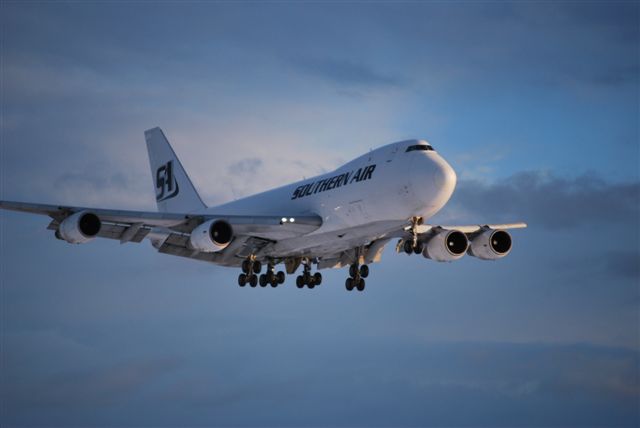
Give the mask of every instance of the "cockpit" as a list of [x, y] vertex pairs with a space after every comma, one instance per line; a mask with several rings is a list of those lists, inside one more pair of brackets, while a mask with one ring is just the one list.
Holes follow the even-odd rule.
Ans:
[[418, 151], [434, 151], [433, 147], [426, 143], [422, 143], [424, 144], [420, 144], [412, 145], [408, 146], [405, 152]]

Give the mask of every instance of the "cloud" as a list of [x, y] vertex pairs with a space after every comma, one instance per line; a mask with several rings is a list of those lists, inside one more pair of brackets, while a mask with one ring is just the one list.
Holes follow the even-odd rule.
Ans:
[[341, 86], [350, 87], [356, 87], [383, 88], [400, 86], [405, 84], [404, 80], [396, 76], [380, 73], [372, 67], [358, 61], [326, 58], [322, 59], [310, 58], [298, 58], [290, 62], [296, 69], [313, 76], [318, 77]]
[[133, 394], [152, 384], [178, 368], [181, 362], [176, 358], [160, 358], [136, 359], [114, 364], [98, 365], [81, 369], [69, 368], [61, 372], [46, 376], [37, 376], [26, 381], [14, 379], [4, 385], [3, 392], [5, 404], [11, 408], [12, 412], [40, 407], [47, 408], [51, 406], [67, 406], [72, 403], [84, 408], [102, 407], [127, 402]]
[[[538, 171], [530, 171], [517, 174], [488, 184], [478, 180], [460, 180], [451, 207], [467, 213], [473, 212], [479, 218], [495, 219], [499, 221], [520, 220], [526, 221], [532, 226], [539, 226], [553, 230], [571, 228], [585, 225], [610, 228], [614, 226], [637, 228], [640, 215], [640, 181], [616, 183], [606, 181], [595, 174], [584, 174], [574, 178], [565, 178], [553, 173]], [[637, 241], [637, 236], [628, 235]]]

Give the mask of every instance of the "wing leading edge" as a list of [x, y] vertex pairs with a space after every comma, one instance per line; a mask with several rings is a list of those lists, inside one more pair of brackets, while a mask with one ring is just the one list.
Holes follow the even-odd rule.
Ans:
[[[269, 241], [305, 235], [319, 228], [322, 224], [322, 219], [316, 215], [294, 216], [287, 214], [275, 216], [217, 215], [213, 213], [174, 213], [103, 209], [97, 208], [0, 201], [0, 209], [46, 215], [53, 218], [47, 229], [57, 231], [64, 220], [75, 213], [86, 212], [94, 214], [101, 220], [101, 227], [96, 237], [119, 240], [123, 243], [128, 242], [140, 242], [151, 233], [156, 243], [172, 242], [174, 246], [187, 248], [188, 236], [196, 227], [205, 222], [214, 219], [227, 221], [232, 227], [236, 238], [256, 238]], [[293, 217], [293, 222], [289, 221]]]

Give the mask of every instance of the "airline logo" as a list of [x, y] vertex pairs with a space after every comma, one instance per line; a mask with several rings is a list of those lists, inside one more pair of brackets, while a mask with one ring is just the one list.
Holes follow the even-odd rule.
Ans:
[[179, 190], [178, 184], [173, 173], [173, 161], [169, 161], [168, 163], [159, 167], [156, 173], [156, 201], [160, 202], [174, 197], [178, 194]]
[[358, 182], [371, 179], [376, 166], [375, 164], [360, 168], [356, 171], [347, 172], [336, 176], [299, 186], [294, 192], [291, 199], [296, 199], [339, 187], [348, 185], [354, 182]]

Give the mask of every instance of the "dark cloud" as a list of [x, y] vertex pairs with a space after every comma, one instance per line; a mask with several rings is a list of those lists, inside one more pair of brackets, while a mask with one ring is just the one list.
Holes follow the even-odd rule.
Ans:
[[352, 60], [342, 60], [327, 58], [322, 59], [310, 58], [298, 58], [291, 61], [295, 68], [303, 72], [323, 79], [342, 86], [367, 87], [389, 87], [400, 86], [404, 84], [404, 80], [398, 77], [378, 72], [374, 68], [363, 63]]
[[257, 170], [263, 167], [264, 163], [262, 159], [258, 158], [247, 158], [229, 165], [227, 169], [229, 174], [243, 176], [256, 174]]
[[[249, 337], [253, 358], [245, 355], [241, 364], [231, 366], [229, 358], [245, 348], [232, 341], [225, 351], [226, 357], [215, 356], [215, 346], [206, 348], [206, 355], [194, 355], [178, 365], [174, 360], [136, 361], [113, 367], [99, 368], [90, 373], [29, 385], [28, 393], [22, 392], [10, 400], [6, 422], [12, 425], [22, 425], [27, 419], [33, 424], [66, 425], [70, 420], [82, 425], [95, 425], [107, 420], [113, 425], [149, 425], [178, 426], [206, 424], [210, 426], [317, 426], [352, 426], [480, 426], [495, 425], [496, 421], [509, 426], [533, 425], [544, 426], [583, 426], [588, 425], [633, 426], [639, 423], [636, 404], [640, 396], [638, 370], [640, 355], [634, 350], [601, 346], [470, 342], [462, 343], [408, 343], [401, 338], [356, 337], [336, 347], [331, 337], [307, 337], [300, 331], [298, 346], [279, 348], [258, 338]], [[140, 404], [140, 395], [153, 404], [153, 411], [143, 412], [147, 407]], [[292, 367], [287, 357], [293, 351], [298, 363]]]
[[[612, 277], [616, 277], [628, 279], [636, 281], [640, 280], [640, 248], [636, 248], [637, 251], [622, 251], [608, 252], [604, 257], [604, 263], [608, 272]], [[635, 237], [631, 234], [626, 234], [622, 232], [618, 239], [629, 239], [637, 241], [638, 237]]]
[[475, 180], [460, 180], [453, 201], [453, 205], [475, 213], [478, 217], [500, 219], [505, 221], [517, 219], [526, 221], [532, 226], [540, 226], [551, 229], [563, 229], [586, 225], [609, 228], [613, 226], [631, 227], [630, 238], [637, 240], [637, 229], [640, 216], [640, 182], [615, 183], [606, 181], [594, 174], [587, 174], [574, 178], [564, 178], [555, 174], [534, 171], [520, 173], [494, 183], [488, 184]]
[[67, 406], [71, 403], [84, 407], [97, 407], [125, 402], [137, 391], [157, 381], [180, 366], [180, 360], [175, 358], [151, 358], [134, 360], [112, 365], [94, 367], [82, 370], [72, 369], [43, 378], [38, 379], [33, 383], [15, 380], [4, 384], [4, 402], [14, 410], [54, 406]]

